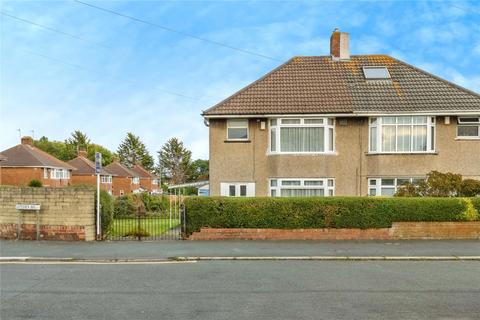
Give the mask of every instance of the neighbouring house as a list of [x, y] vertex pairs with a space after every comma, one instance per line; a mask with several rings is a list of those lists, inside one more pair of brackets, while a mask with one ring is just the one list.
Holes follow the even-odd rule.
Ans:
[[7, 159], [4, 155], [0, 153], [0, 185], [2, 185], [2, 161], [8, 160]]
[[141, 193], [140, 180], [139, 175], [124, 165], [117, 161], [115, 161], [105, 167], [106, 171], [112, 174], [112, 194], [115, 196], [119, 196], [134, 193]]
[[[74, 159], [70, 160], [68, 163], [78, 169], [74, 171], [73, 170], [71, 180], [72, 184], [83, 184], [95, 186], [97, 185], [97, 177], [96, 172], [95, 163], [88, 159], [86, 150], [78, 150], [78, 156]], [[106, 191], [110, 194], [112, 194], [113, 185], [112, 180], [113, 175], [102, 167], [100, 174], [100, 188]]]
[[200, 196], [208, 196], [210, 195], [209, 190], [209, 185], [207, 181], [206, 183], [198, 187], [197, 195]]
[[311, 56], [295, 57], [223, 101], [202, 113], [209, 128], [210, 160], [210, 195], [215, 196], [351, 196], [355, 195], [392, 196], [401, 184], [407, 181], [416, 182], [432, 170], [459, 173], [466, 178], [480, 179], [480, 95], [387, 55], [349, 55], [349, 35], [336, 29], [330, 37], [330, 56]]
[[139, 164], [137, 164], [132, 167], [131, 171], [132, 171], [137, 174], [140, 178], [140, 186], [142, 190], [151, 194], [160, 194], [161, 189], [160, 186], [160, 177], [157, 176], [153, 174], [144, 168]]
[[33, 180], [38, 180], [42, 182], [43, 186], [48, 187], [64, 187], [70, 185], [72, 172], [76, 168], [62, 161], [47, 153], [33, 146], [33, 139], [30, 137], [21, 137], [21, 144], [8, 149], [1, 152], [6, 159], [1, 162], [1, 183], [5, 185], [26, 186]]

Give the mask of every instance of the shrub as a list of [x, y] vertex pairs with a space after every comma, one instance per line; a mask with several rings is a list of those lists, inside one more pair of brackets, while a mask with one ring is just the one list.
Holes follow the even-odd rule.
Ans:
[[30, 181], [28, 185], [30, 187], [42, 187], [43, 185], [41, 181], [36, 179], [34, 179]]
[[[393, 222], [410, 221], [466, 221], [472, 219], [472, 212], [467, 202], [459, 198], [385, 198], [363, 197], [330, 197], [322, 198], [318, 197], [304, 198], [233, 198], [211, 197], [192, 197], [185, 199], [187, 234], [197, 231], [202, 227], [223, 228], [278, 228], [282, 229], [309, 228], [384, 228], [391, 227]], [[476, 219], [478, 219], [478, 210], [480, 203], [475, 199], [470, 202], [475, 206]]]
[[474, 197], [480, 195], [480, 181], [478, 180], [470, 179], [466, 179], [462, 181], [460, 189], [460, 195], [466, 197]]
[[114, 218], [127, 217], [133, 217], [137, 215], [145, 215], [146, 213], [145, 205], [141, 199], [141, 195], [133, 194], [129, 194], [129, 195], [117, 197], [114, 204]]
[[135, 204], [132, 199], [128, 196], [120, 196], [115, 199], [114, 204], [114, 216], [115, 218], [128, 217], [132, 217], [136, 215], [137, 211]]
[[[100, 190], [101, 223], [102, 237], [105, 238], [111, 231], [113, 224], [114, 206], [114, 202], [112, 197], [109, 193], [104, 190]], [[95, 190], [95, 214], [97, 209], [96, 203], [96, 199], [97, 193]]]
[[163, 212], [167, 210], [168, 210], [168, 199], [165, 198], [159, 195], [151, 195], [147, 193], [141, 193], [140, 197], [144, 205], [147, 212]]

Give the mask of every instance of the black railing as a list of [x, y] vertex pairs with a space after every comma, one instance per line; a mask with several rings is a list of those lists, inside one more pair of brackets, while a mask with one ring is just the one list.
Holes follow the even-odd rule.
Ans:
[[138, 215], [132, 216], [118, 217], [114, 219], [111, 230], [109, 232], [108, 239], [113, 240], [174, 240], [181, 239], [183, 224], [183, 214], [169, 214], [169, 212], [163, 213]]

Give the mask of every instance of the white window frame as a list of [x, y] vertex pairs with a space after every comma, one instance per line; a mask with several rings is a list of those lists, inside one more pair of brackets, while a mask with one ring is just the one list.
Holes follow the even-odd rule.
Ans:
[[140, 182], [140, 178], [138, 177], [133, 177], [132, 179], [132, 183], [135, 184], [139, 184]]
[[55, 180], [60, 180], [64, 179], [66, 180], [70, 179], [70, 171], [66, 169], [51, 168], [50, 171], [50, 179]]
[[[249, 134], [249, 119], [227, 119], [227, 123], [226, 136], [227, 141], [248, 141], [250, 137]], [[246, 129], [247, 135], [247, 137], [245, 138], [237, 138], [239, 139], [231, 138], [229, 136], [229, 130], [230, 128], [241, 129]], [[234, 125], [233, 122], [235, 121], [243, 121], [247, 124], [241, 125]]]
[[[428, 154], [435, 153], [436, 139], [436, 121], [435, 116], [421, 115], [406, 115], [404, 116], [392, 116], [370, 117], [369, 119], [368, 142], [369, 154]], [[397, 139], [398, 135], [398, 127], [410, 125], [410, 126], [413, 133], [413, 127], [422, 125], [427, 128], [427, 135], [426, 139], [427, 145], [425, 151], [412, 151], [414, 134], [411, 134], [410, 147], [410, 151], [382, 151], [382, 135], [383, 127], [390, 126], [395, 126], [395, 148], [398, 149]], [[426, 117], [426, 124], [413, 124], [413, 117]], [[412, 121], [410, 124], [404, 124], [398, 123], [398, 119], [403, 117], [412, 117]], [[376, 128], [376, 145], [372, 146], [372, 128]], [[395, 118], [395, 124], [383, 124], [384, 118]], [[377, 122], [374, 124], [374, 119]]]
[[[458, 117], [457, 120], [457, 129], [456, 133], [457, 135], [457, 139], [462, 139], [469, 140], [467, 139], [476, 140], [480, 139], [480, 116], [466, 116], [464, 117]], [[477, 127], [478, 129], [478, 135], [476, 136], [460, 136], [458, 132], [459, 132], [459, 128], [460, 126]], [[462, 119], [466, 119], [468, 118], [477, 118], [477, 122], [476, 120], [475, 122], [462, 120]]]
[[[268, 182], [269, 184], [269, 192], [268, 196], [273, 197], [281, 197], [281, 189], [299, 189], [303, 190], [308, 189], [315, 190], [319, 189], [323, 189], [324, 193], [323, 197], [335, 196], [335, 178], [270, 178]], [[300, 185], [291, 185], [285, 186], [281, 183], [285, 181], [300, 181]], [[305, 181], [322, 181], [322, 185], [305, 185]], [[276, 181], [275, 186], [272, 181]], [[272, 194], [275, 193], [275, 195]]]
[[112, 176], [110, 175], [101, 175], [101, 183], [106, 184], [111, 184], [112, 182]]
[[[385, 66], [364, 66], [363, 69], [364, 78], [367, 80], [391, 80], [391, 75], [387, 67]], [[376, 77], [378, 78], [371, 77], [367, 77], [365, 70], [372, 70], [374, 69], [385, 69], [387, 74], [387, 77]]]
[[[335, 122], [336, 124], [335, 118], [329, 117], [309, 117], [307, 118], [272, 118], [268, 119], [268, 154], [335, 154], [335, 143], [336, 137]], [[281, 151], [281, 127], [303, 127], [307, 128], [311, 127], [324, 128], [324, 151]], [[304, 120], [322, 120], [323, 124], [306, 124]], [[283, 124], [282, 120], [300, 120], [300, 123], [296, 124]], [[275, 135], [275, 139], [276, 149], [272, 152], [272, 131]], [[271, 125], [273, 121], [277, 121], [275, 125]], [[331, 135], [333, 135], [331, 140]]]
[[[255, 195], [255, 183], [253, 182], [224, 182], [220, 183], [220, 196], [235, 197], [254, 197]], [[246, 192], [245, 195], [239, 195], [241, 194], [241, 190], [242, 186], [246, 188]], [[235, 192], [234, 192], [234, 196], [230, 195], [230, 187], [234, 187]]]
[[[388, 197], [390, 195], [382, 195], [382, 189], [394, 189], [394, 195], [402, 185], [398, 185], [398, 180], [408, 180], [411, 184], [415, 180], [425, 180], [425, 177], [383, 177], [381, 178], [369, 178], [368, 181], [368, 196], [386, 196]], [[394, 184], [392, 185], [382, 185], [382, 180], [394, 180]], [[375, 194], [370, 193], [373, 190], [375, 190]]]
[[48, 168], [44, 168], [43, 178], [45, 179], [49, 179], [49, 171], [48, 173], [49, 169]]
[[159, 185], [159, 179], [153, 179], [152, 181], [152, 185]]

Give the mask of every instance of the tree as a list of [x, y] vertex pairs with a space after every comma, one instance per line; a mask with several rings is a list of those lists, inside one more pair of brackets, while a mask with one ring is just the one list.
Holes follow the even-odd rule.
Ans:
[[90, 144], [88, 147], [87, 152], [87, 156], [91, 161], [95, 162], [95, 153], [99, 151], [102, 155], [102, 166], [106, 166], [113, 162], [113, 161], [116, 156], [117, 155], [106, 148], [100, 145], [94, 144]]
[[158, 151], [159, 159], [159, 171], [163, 178], [168, 180], [172, 184], [185, 183], [192, 174], [192, 168], [191, 151], [190, 151], [184, 147], [183, 143], [176, 138], [172, 138], [165, 143], [160, 151]]
[[63, 161], [68, 161], [72, 159], [71, 157], [70, 159], [67, 151], [67, 148], [64, 142], [56, 141], [49, 141], [48, 137], [43, 136], [38, 140], [34, 141], [34, 146], [42, 150]]
[[154, 159], [149, 153], [146, 147], [139, 137], [129, 132], [124, 140], [118, 148], [117, 153], [121, 163], [131, 168], [136, 164], [139, 163], [146, 169], [150, 171], [154, 170]]
[[65, 143], [67, 155], [68, 160], [74, 159], [78, 154], [79, 149], [89, 150], [88, 149], [88, 148], [90, 144], [90, 140], [87, 135], [79, 130], [74, 130], [76, 131], [72, 132], [70, 137], [65, 140]]
[[209, 160], [198, 159], [192, 162], [192, 172], [188, 180], [195, 181], [208, 180], [209, 178]]
[[47, 137], [43, 136], [38, 140], [34, 141], [34, 146], [42, 150], [63, 161], [69, 161], [77, 157], [78, 153], [78, 147], [86, 149], [88, 159], [95, 161], [95, 152], [102, 152], [102, 164], [105, 166], [112, 162], [115, 154], [103, 146], [91, 143], [89, 138], [83, 133], [77, 130], [70, 135], [72, 136], [63, 142], [59, 141], [49, 141]]

